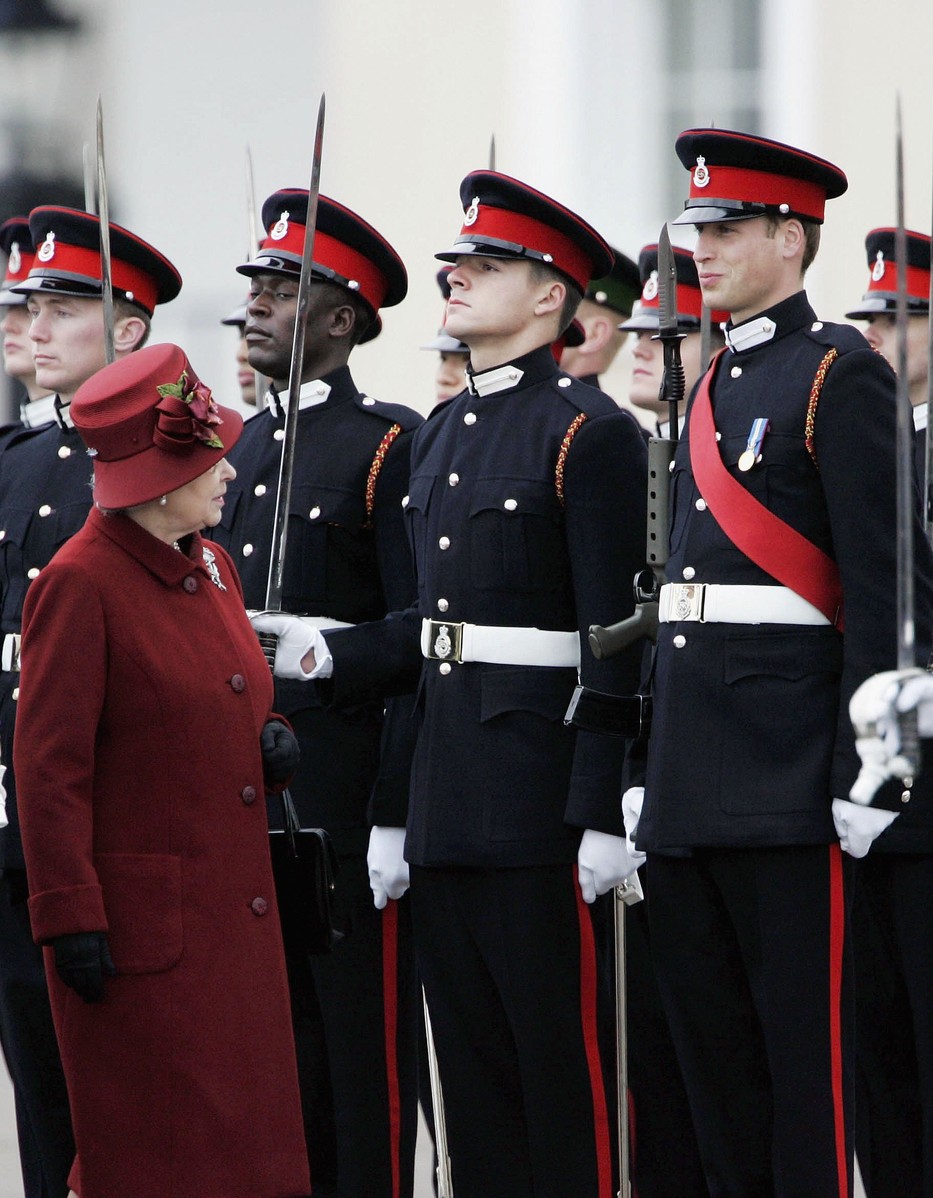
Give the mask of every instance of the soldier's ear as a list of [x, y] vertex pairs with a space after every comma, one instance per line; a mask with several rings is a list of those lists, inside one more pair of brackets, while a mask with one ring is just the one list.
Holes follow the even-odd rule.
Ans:
[[542, 285], [539, 291], [535, 309], [536, 315], [542, 316], [561, 311], [567, 296], [567, 285], [561, 280], [556, 278]]
[[802, 222], [791, 216], [782, 222], [781, 227], [783, 235], [784, 257], [791, 258], [802, 255], [805, 247], [805, 234]]
[[129, 353], [140, 345], [147, 332], [147, 326], [145, 321], [133, 315], [117, 318], [114, 323], [114, 350], [119, 353]]
[[333, 309], [330, 316], [329, 331], [333, 337], [348, 336], [353, 329], [356, 322], [356, 313], [351, 304], [341, 304]]

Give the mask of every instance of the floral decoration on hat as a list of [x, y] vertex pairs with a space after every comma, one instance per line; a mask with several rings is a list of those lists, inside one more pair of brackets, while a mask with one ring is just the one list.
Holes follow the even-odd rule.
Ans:
[[223, 423], [210, 389], [199, 380], [190, 378], [184, 370], [177, 382], [158, 385], [157, 389], [161, 398], [156, 408], [158, 414], [152, 440], [159, 448], [173, 452], [186, 452], [197, 442], [211, 449], [224, 449], [224, 444], [214, 429]]

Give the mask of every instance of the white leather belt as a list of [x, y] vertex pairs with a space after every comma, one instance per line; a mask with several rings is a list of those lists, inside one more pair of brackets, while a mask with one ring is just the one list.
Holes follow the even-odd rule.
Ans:
[[508, 665], [580, 668], [580, 638], [576, 632], [505, 626], [481, 626], [473, 624], [424, 619], [422, 623], [421, 648], [424, 658], [451, 662], [479, 662]]
[[20, 656], [21, 634], [4, 634], [0, 651], [0, 668], [5, 672], [18, 672], [20, 668]]
[[658, 621], [665, 623], [692, 621], [715, 623], [813, 625], [830, 625], [830, 620], [812, 604], [789, 588], [783, 586], [675, 583], [661, 585]]

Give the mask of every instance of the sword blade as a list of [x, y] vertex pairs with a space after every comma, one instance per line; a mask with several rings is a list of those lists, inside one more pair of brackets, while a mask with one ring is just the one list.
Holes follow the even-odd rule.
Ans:
[[288, 387], [288, 399], [279, 479], [266, 603], [267, 611], [280, 611], [290, 503], [294, 468], [295, 444], [304, 354], [304, 346], [312, 281], [313, 251], [318, 205], [325, 111], [325, 97], [322, 93], [319, 106], [312, 161], [305, 238], [299, 278], [297, 304]]
[[104, 148], [103, 116], [101, 99], [98, 95], [96, 139], [98, 192], [100, 239], [105, 361], [109, 364], [115, 361], [113, 295], [109, 219], [109, 206]]
[[260, 240], [256, 212], [252, 157], [249, 145], [246, 145], [246, 185], [248, 237], [247, 251], [249, 260], [255, 257], [258, 251]]
[[926, 407], [927, 411], [925, 442], [926, 451], [925, 455], [923, 487], [924, 503], [924, 523], [927, 537], [933, 544], [933, 241], [931, 241], [931, 259], [930, 263], [931, 277], [928, 309], [930, 314], [928, 318], [928, 373]]
[[705, 303], [701, 303], [700, 342], [700, 374], [705, 373], [709, 365], [711, 354], [711, 310]]
[[489, 157], [489, 171], [496, 171], [496, 145], [495, 134], [493, 133], [490, 138]]

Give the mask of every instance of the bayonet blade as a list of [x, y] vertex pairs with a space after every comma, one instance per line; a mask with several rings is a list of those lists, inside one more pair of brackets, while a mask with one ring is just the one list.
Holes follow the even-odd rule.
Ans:
[[318, 205], [325, 110], [325, 97], [322, 92], [319, 106], [310, 177], [305, 237], [299, 278], [296, 314], [288, 388], [288, 397], [276, 507], [266, 604], [267, 610], [280, 612], [290, 503], [294, 466], [295, 443], [304, 357], [304, 346], [312, 281], [313, 252]]
[[677, 287], [676, 264], [667, 229], [666, 223], [660, 233], [658, 243], [659, 330], [658, 337], [663, 346], [664, 366], [660, 395], [669, 405], [669, 437], [673, 442], [679, 439], [680, 405], [685, 393], [685, 382], [681, 359], [680, 342], [684, 336], [678, 330], [677, 317]]
[[926, 448], [924, 470], [924, 514], [925, 530], [928, 538], [933, 544], [933, 239], [931, 241], [930, 279], [928, 333], [928, 372], [926, 406], [927, 412], [925, 442]]
[[493, 133], [490, 138], [489, 157], [489, 171], [496, 171], [496, 145], [495, 134]]
[[701, 301], [700, 336], [700, 373], [705, 373], [708, 367], [711, 355], [711, 310], [705, 303]]
[[109, 219], [109, 206], [105, 160], [102, 106], [101, 97], [98, 95], [96, 139], [100, 239], [105, 361], [109, 364], [115, 360], [113, 296], [110, 240]]
[[246, 145], [246, 182], [248, 237], [247, 254], [250, 261], [257, 255], [260, 242], [259, 230], [256, 215], [255, 196], [252, 159], [250, 147]]
[[92, 215], [96, 215], [97, 210], [96, 201], [93, 169], [90, 156], [90, 145], [87, 141], [83, 143], [83, 171], [85, 211]]

